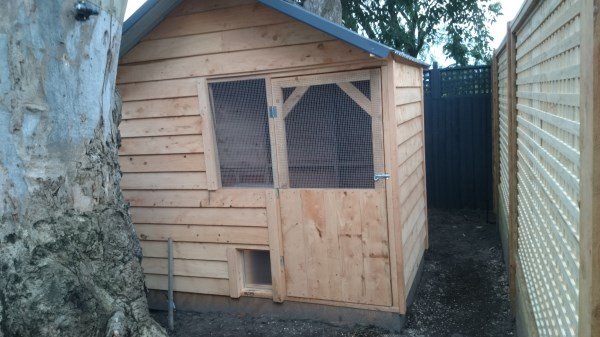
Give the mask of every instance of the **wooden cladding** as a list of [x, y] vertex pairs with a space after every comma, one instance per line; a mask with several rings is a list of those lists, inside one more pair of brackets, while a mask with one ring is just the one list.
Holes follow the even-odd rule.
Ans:
[[[143, 248], [146, 285], [152, 289], [166, 289], [166, 239], [174, 239], [175, 291], [230, 296], [268, 296], [278, 302], [292, 300], [405, 313], [408, 289], [412, 286], [427, 243], [426, 202], [423, 147], [421, 68], [380, 59], [266, 7], [248, 0], [190, 1], [183, 2], [121, 60], [118, 75], [118, 86], [123, 99], [122, 143], [119, 158], [123, 176], [121, 185]], [[348, 189], [228, 188], [224, 186], [219, 156], [224, 153], [214, 112], [215, 97], [210, 95], [210, 85], [232, 81], [263, 80], [268, 106], [277, 105], [279, 121], [293, 113], [312, 86], [335, 83], [372, 121], [367, 131], [374, 135], [371, 148], [374, 172], [391, 174], [391, 179], [376, 181], [374, 188]], [[248, 292], [240, 253], [247, 250], [268, 251], [272, 282], [270, 286]], [[260, 154], [267, 158], [270, 154], [274, 187], [284, 187], [289, 178], [277, 163], [287, 163], [287, 153], [278, 148], [286, 139], [264, 138], [269, 151]], [[290, 81], [295, 89], [288, 100], [276, 102], [281, 81]], [[284, 127], [273, 118], [267, 118], [268, 135], [281, 135]], [[234, 161], [243, 152], [256, 156], [253, 140], [245, 140], [242, 151], [230, 154]], [[229, 133], [234, 137], [247, 126], [241, 123]]]
[[395, 140], [397, 155], [396, 173], [398, 197], [396, 201], [399, 214], [398, 222], [403, 224], [396, 229], [400, 234], [403, 252], [404, 286], [409, 289], [415, 278], [425, 250], [428, 246], [427, 231], [427, 213], [425, 179], [425, 161], [423, 103], [422, 72], [418, 69], [401, 64], [395, 64], [393, 68], [395, 105], [394, 110]]

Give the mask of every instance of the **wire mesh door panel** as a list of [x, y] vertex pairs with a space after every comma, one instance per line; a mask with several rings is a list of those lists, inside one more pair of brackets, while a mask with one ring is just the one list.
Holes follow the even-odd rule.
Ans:
[[287, 296], [387, 306], [391, 305], [391, 286], [385, 191], [385, 182], [374, 178], [383, 172], [383, 156], [380, 76], [379, 69], [333, 74], [325, 74], [272, 80], [272, 94], [277, 113], [274, 119], [277, 154], [277, 166], [281, 211], [282, 236], [285, 266]]

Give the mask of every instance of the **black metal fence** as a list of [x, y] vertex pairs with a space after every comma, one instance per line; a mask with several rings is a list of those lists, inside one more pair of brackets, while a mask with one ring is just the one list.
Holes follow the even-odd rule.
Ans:
[[454, 209], [484, 209], [488, 210], [492, 208], [492, 157], [491, 96], [491, 70], [489, 66], [482, 66], [438, 69], [435, 63], [433, 69], [424, 71], [426, 152], [428, 204], [429, 208]]

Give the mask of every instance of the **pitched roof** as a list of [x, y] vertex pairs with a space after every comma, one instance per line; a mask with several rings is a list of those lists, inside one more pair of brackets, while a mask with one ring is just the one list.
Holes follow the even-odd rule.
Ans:
[[[385, 58], [391, 55], [395, 55], [411, 62], [426, 66], [427, 64], [413, 57], [395, 49], [362, 36], [346, 28], [306, 10], [302, 7], [293, 3], [282, 0], [257, 0], [257, 2], [280, 12], [323, 32], [373, 55], [381, 58]], [[183, 0], [149, 0], [137, 10], [137, 11], [124, 22], [121, 46], [120, 55], [124, 55], [130, 50], [147, 34], [163, 20]]]

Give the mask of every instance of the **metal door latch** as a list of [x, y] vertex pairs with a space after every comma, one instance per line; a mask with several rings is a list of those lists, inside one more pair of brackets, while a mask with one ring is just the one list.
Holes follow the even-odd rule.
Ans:
[[384, 173], [378, 173], [374, 174], [374, 181], [378, 181], [382, 179], [386, 179], [386, 180], [390, 178], [390, 174]]
[[276, 106], [269, 106], [268, 109], [268, 114], [270, 118], [276, 118], [277, 116], [277, 110]]

